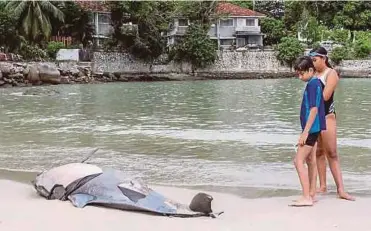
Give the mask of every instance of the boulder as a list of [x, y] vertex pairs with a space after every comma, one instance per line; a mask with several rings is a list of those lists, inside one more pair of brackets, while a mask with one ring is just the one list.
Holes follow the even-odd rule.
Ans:
[[60, 79], [61, 84], [69, 84], [70, 82], [69, 76], [62, 76]]
[[4, 83], [9, 83], [9, 84], [13, 83], [13, 79], [4, 77], [3, 80], [6, 82]]
[[44, 83], [56, 84], [60, 84], [61, 82], [61, 78], [59, 70], [58, 71], [57, 67], [44, 63], [43, 64], [39, 64], [38, 67], [40, 80]]
[[4, 53], [0, 53], [0, 61], [7, 61], [8, 59], [7, 60], [7, 55]]
[[76, 78], [78, 76], [80, 72], [78, 68], [78, 66], [75, 66], [71, 68], [70, 71], [71, 75], [75, 76]]
[[71, 75], [76, 77], [78, 76], [80, 71], [79, 72], [78, 65], [60, 65], [60, 68], [57, 69], [60, 71], [60, 74], [65, 76], [67, 75]]
[[26, 68], [28, 69], [27, 80], [31, 83], [36, 84], [40, 82], [39, 70], [38, 69], [35, 65], [30, 65]]
[[11, 74], [7, 77], [18, 80], [23, 80], [24, 78], [23, 74], [21, 73], [13, 73], [15, 74]]
[[14, 66], [10, 63], [4, 62], [0, 62], [0, 71], [6, 76], [10, 74], [15, 73]]
[[29, 66], [25, 66], [27, 67], [24, 67], [23, 71], [23, 75], [26, 76], [28, 75], [30, 70]]

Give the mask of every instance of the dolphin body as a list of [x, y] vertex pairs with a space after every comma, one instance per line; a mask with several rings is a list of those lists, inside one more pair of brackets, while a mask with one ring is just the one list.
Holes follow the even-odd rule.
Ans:
[[103, 169], [95, 165], [83, 163], [69, 163], [71, 164], [62, 165], [40, 173], [36, 177], [32, 182], [37, 193], [49, 200], [57, 199], [64, 201], [69, 200], [75, 207], [82, 208], [87, 205], [91, 204], [124, 210], [139, 211], [152, 213], [160, 215], [179, 217], [190, 217], [209, 216], [214, 218], [222, 213], [213, 213], [210, 202], [214, 199], [209, 195], [204, 193], [199, 193], [194, 196], [189, 206], [169, 199], [148, 187], [146, 184], [138, 180], [132, 179], [122, 171], [111, 169]]

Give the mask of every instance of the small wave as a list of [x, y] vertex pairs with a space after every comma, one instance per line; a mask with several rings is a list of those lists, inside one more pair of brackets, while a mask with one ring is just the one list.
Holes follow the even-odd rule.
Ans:
[[41, 170], [33, 169], [27, 169], [19, 168], [21, 169], [9, 168], [0, 168], [0, 171], [15, 172], [19, 172], [23, 173], [21, 172], [28, 173], [37, 173]]
[[[161, 129], [156, 130], [144, 129], [134, 129], [130, 130], [125, 130], [113, 132], [116, 135], [134, 135], [139, 134], [151, 136], [164, 137], [176, 139], [208, 141], [230, 141], [241, 142], [257, 146], [294, 145], [297, 140], [298, 136], [297, 134], [293, 134], [288, 131], [284, 133], [275, 133], [255, 132], [253, 133], [241, 130], [226, 130], [222, 131], [218, 130], [190, 129], [186, 129], [182, 130], [178, 129]], [[371, 139], [338, 138], [338, 145], [344, 147], [358, 147], [371, 149]]]
[[13, 92], [8, 95], [17, 96], [24, 96], [23, 93], [24, 92]]
[[25, 119], [14, 120], [14, 122], [20, 122], [24, 124], [29, 123], [39, 123], [55, 121], [63, 122], [71, 120], [69, 119], [71, 118], [59, 117], [46, 117], [44, 118], [37, 118], [29, 119], [23, 118]]

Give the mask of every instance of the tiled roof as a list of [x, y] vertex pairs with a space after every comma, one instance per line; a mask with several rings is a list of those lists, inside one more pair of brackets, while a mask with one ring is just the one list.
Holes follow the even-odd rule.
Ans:
[[265, 16], [264, 14], [251, 10], [247, 8], [241, 7], [231, 3], [226, 2], [222, 2], [217, 5], [216, 12], [222, 14], [226, 14], [230, 16]]
[[106, 1], [88, 1], [82, 0], [84, 1], [74, 1], [78, 4], [85, 10], [89, 11], [93, 11], [98, 12], [96, 11], [103, 12], [110, 12], [110, 9]]
[[[265, 16], [264, 14], [251, 10], [247, 8], [241, 7], [231, 3], [223, 1], [223, 2], [218, 3], [218, 4], [216, 9], [217, 13], [226, 14], [230, 16]], [[74, 1], [78, 4], [84, 9], [89, 11], [110, 12], [110, 9], [107, 3], [107, 1], [93, 1], [82, 0], [78, 1]]]

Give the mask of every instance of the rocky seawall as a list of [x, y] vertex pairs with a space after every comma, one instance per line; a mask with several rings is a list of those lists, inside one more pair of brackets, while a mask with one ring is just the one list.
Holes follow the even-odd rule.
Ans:
[[342, 61], [340, 65], [334, 68], [340, 73], [341, 78], [342, 77], [363, 78], [371, 78], [371, 61], [370, 59], [367, 59], [363, 60], [346, 60]]
[[75, 82], [80, 83], [85, 83], [90, 82], [89, 78], [90, 74], [89, 68], [81, 67], [74, 69], [64, 70], [60, 68], [54, 63], [36, 63], [4, 62], [0, 62], [0, 87], [21, 87], [37, 85], [52, 84], [62, 84]]
[[[152, 65], [135, 59], [128, 54], [116, 53], [94, 52], [92, 62], [65, 61], [49, 62], [30, 62], [0, 61], [0, 87], [19, 87], [43, 85], [56, 84], [87, 84], [115, 82], [150, 81], [173, 81], [223, 79], [257, 79], [280, 78], [290, 78], [295, 77], [295, 74], [289, 67], [281, 65], [272, 51], [252, 52], [235, 52], [222, 52], [218, 53], [218, 58], [214, 64], [206, 68], [193, 71], [189, 63], [167, 63], [163, 61], [156, 62]], [[336, 67], [342, 78], [350, 77], [371, 78], [371, 60], [346, 60]]]
[[50, 62], [32, 62], [28, 63], [18, 62], [0, 62], [0, 87], [6, 88], [9, 87], [22, 87], [57, 84], [89, 84], [115, 82], [152, 81], [174, 81], [197, 80], [224, 79], [236, 79], [285, 78], [294, 77], [292, 72], [269, 73], [249, 72], [217, 71], [219, 72], [201, 71], [193, 73], [189, 72], [148, 71], [117, 71], [111, 72], [107, 71], [93, 72], [91, 63], [65, 62], [56, 63]]
[[112, 82], [145, 81], [170, 80], [176, 80], [178, 79], [165, 76], [151, 76], [146, 73], [125, 74], [105, 72], [103, 73], [93, 73], [91, 70], [91, 63], [61, 63], [41, 62], [43, 63], [0, 62], [0, 87], [20, 87], [44, 85], [57, 84], [76, 84], [99, 83]]

